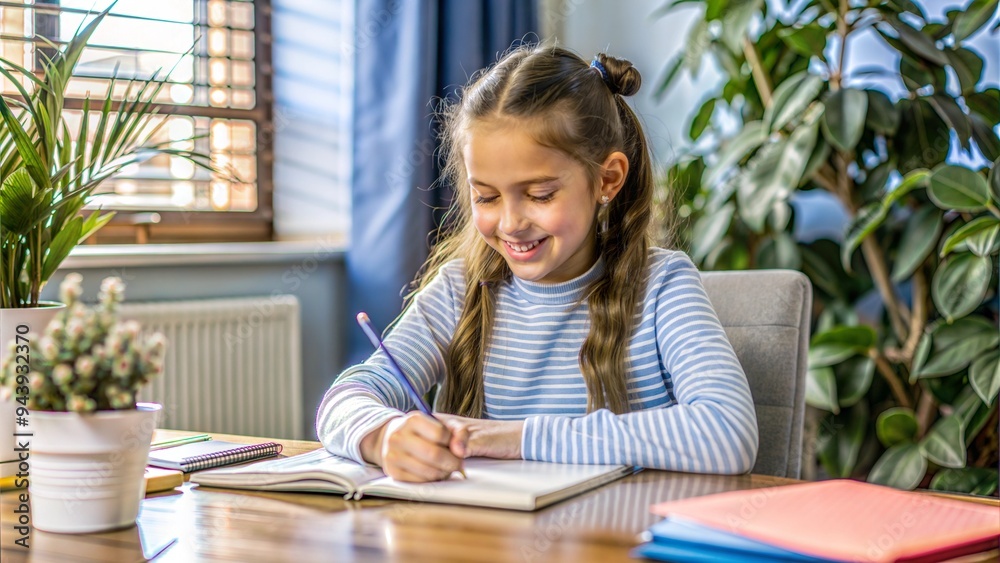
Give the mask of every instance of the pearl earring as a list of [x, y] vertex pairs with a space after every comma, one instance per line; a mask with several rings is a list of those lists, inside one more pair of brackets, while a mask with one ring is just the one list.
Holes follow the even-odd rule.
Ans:
[[610, 200], [610, 198], [606, 195], [602, 195], [601, 199], [601, 203], [604, 204], [608, 204]]

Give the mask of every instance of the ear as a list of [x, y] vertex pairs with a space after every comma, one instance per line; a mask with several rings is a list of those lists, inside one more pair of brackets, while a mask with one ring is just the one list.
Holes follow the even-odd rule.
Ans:
[[596, 196], [599, 204], [601, 201], [602, 196], [607, 196], [609, 201], [615, 198], [623, 186], [629, 170], [629, 162], [627, 156], [618, 150], [610, 154], [602, 164], [599, 170], [599, 189]]

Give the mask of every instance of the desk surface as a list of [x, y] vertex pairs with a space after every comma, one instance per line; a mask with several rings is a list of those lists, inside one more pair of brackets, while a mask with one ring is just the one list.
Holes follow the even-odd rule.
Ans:
[[[0, 494], [3, 562], [126, 561], [186, 562], [207, 561], [375, 561], [398, 560], [447, 561], [628, 561], [628, 551], [640, 542], [637, 535], [659, 518], [649, 513], [651, 503], [727, 491], [766, 487], [795, 482], [790, 479], [754, 475], [710, 476], [647, 470], [533, 513], [373, 499], [346, 501], [336, 495], [201, 489], [189, 483], [173, 491], [152, 494], [144, 500], [137, 527], [103, 534], [63, 535], [32, 530], [30, 551], [14, 546], [12, 503], [16, 500], [16, 491]], [[284, 455], [304, 453], [319, 448], [318, 442], [279, 440], [285, 446]], [[215, 435], [219, 439], [250, 443], [262, 440], [239, 436]], [[190, 433], [159, 430], [157, 438]]]

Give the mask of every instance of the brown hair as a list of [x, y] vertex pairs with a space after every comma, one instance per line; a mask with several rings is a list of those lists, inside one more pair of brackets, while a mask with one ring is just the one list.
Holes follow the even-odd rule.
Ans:
[[447, 375], [437, 404], [443, 411], [471, 417], [484, 415], [483, 365], [493, 326], [495, 301], [490, 288], [512, 276], [504, 258], [487, 244], [471, 222], [471, 201], [462, 149], [467, 131], [474, 123], [496, 119], [528, 120], [538, 143], [561, 151], [583, 165], [596, 185], [600, 165], [613, 151], [622, 151], [629, 160], [629, 170], [618, 196], [601, 208], [597, 223], [608, 226], [597, 238], [597, 248], [605, 266], [603, 275], [591, 283], [586, 293], [590, 310], [591, 328], [579, 354], [580, 365], [588, 390], [588, 412], [606, 406], [618, 414], [629, 410], [627, 386], [627, 347], [638, 318], [643, 287], [635, 283], [635, 272], [645, 272], [649, 242], [648, 234], [654, 184], [646, 139], [638, 118], [623, 98], [639, 90], [642, 77], [629, 61], [601, 54], [594, 57], [604, 67], [604, 73], [565, 48], [526, 45], [508, 53], [497, 63], [476, 76], [463, 90], [459, 101], [442, 109], [445, 177], [456, 190], [442, 230], [443, 234], [418, 276], [417, 285], [422, 289], [446, 262], [458, 258], [464, 261], [466, 289], [464, 306], [445, 358]]

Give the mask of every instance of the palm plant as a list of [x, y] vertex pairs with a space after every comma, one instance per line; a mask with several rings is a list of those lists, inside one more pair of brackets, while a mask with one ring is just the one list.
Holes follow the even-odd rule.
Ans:
[[[165, 82], [157, 79], [157, 72], [147, 80], [132, 78], [126, 85], [124, 99], [114, 102], [115, 78], [111, 80], [106, 97], [92, 108], [89, 94], [83, 104], [82, 118], [75, 138], [63, 114], [66, 90], [84, 48], [97, 27], [110, 11], [110, 7], [85, 25], [81, 24], [71, 40], [61, 49], [50, 43], [55, 53], [51, 58], [44, 56], [41, 77], [9, 60], [0, 58], [0, 72], [14, 84], [21, 96], [0, 96], [0, 251], [0, 308], [37, 307], [40, 290], [73, 248], [98, 230], [112, 218], [113, 212], [92, 211], [84, 216], [81, 212], [100, 184], [126, 167], [160, 153], [184, 158], [204, 168], [215, 170], [208, 155], [163, 144], [154, 144], [150, 141], [165, 122], [152, 123], [159, 110], [154, 102]], [[97, 121], [93, 141], [88, 141], [91, 113]], [[19, 77], [27, 78], [27, 89]]]

